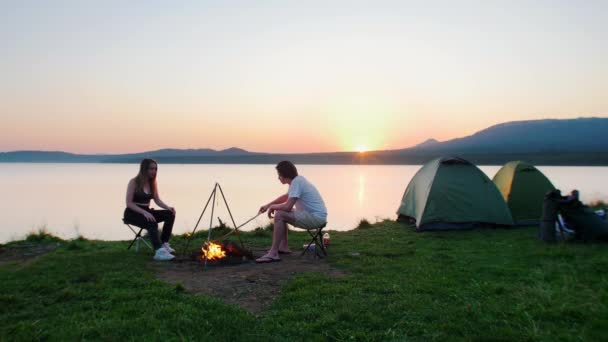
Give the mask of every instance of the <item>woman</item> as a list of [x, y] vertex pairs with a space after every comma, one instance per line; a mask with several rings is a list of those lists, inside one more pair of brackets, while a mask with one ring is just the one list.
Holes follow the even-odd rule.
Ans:
[[[126, 208], [124, 212], [124, 219], [126, 223], [131, 224], [146, 229], [151, 239], [155, 252], [154, 259], [163, 261], [175, 258], [171, 253], [175, 252], [169, 244], [176, 211], [160, 199], [156, 181], [157, 169], [157, 162], [151, 159], [143, 159], [140, 164], [140, 169], [137, 176], [129, 181], [126, 194]], [[166, 210], [155, 210], [149, 207], [151, 198], [160, 207]], [[158, 226], [158, 222], [164, 222], [162, 234], [159, 238]]]

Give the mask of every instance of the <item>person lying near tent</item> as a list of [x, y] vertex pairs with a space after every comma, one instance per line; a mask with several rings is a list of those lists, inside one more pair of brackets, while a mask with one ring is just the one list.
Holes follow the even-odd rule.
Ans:
[[316, 187], [305, 178], [299, 175], [295, 166], [291, 161], [281, 161], [276, 166], [279, 181], [283, 184], [288, 184], [289, 188], [287, 193], [260, 207], [259, 213], [268, 212], [268, 218], [274, 217], [274, 227], [272, 245], [266, 254], [255, 261], [258, 263], [263, 263], [276, 262], [281, 260], [278, 254], [287, 254], [291, 253], [288, 243], [288, 230], [287, 223], [305, 229], [314, 229], [327, 223], [327, 210], [324, 202]]

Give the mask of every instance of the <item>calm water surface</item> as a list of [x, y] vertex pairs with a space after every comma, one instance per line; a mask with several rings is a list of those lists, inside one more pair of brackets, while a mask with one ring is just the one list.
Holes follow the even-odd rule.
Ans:
[[[0, 165], [1, 208], [3, 221], [0, 230], [0, 242], [21, 239], [28, 233], [46, 227], [48, 231], [63, 238], [73, 238], [79, 234], [89, 239], [114, 240], [129, 239], [132, 234], [121, 222], [127, 182], [138, 172], [138, 164], [60, 164], [6, 163]], [[178, 165], [160, 164], [157, 179], [162, 200], [178, 209], [174, 232], [179, 234], [192, 231], [216, 181], [221, 184], [237, 226], [256, 215], [259, 207], [287, 191], [287, 185], [280, 185], [273, 165]], [[385, 218], [394, 218], [405, 188], [420, 166], [406, 165], [393, 166], [347, 165], [299, 165], [298, 171], [316, 185], [324, 198], [328, 209], [328, 228], [334, 230], [350, 230], [363, 218], [373, 221]], [[608, 199], [608, 188], [606, 178], [608, 167], [542, 167], [537, 167], [548, 176], [556, 186], [566, 192], [576, 188], [580, 190], [583, 201]], [[229, 216], [223, 201], [218, 199], [213, 224], [217, 224], [217, 217], [228, 222]], [[248, 230], [267, 224], [270, 220], [263, 216], [259, 217], [241, 229]], [[482, 171], [492, 178], [500, 166], [481, 166]], [[202, 219], [199, 229], [208, 229], [210, 216], [209, 210]]]

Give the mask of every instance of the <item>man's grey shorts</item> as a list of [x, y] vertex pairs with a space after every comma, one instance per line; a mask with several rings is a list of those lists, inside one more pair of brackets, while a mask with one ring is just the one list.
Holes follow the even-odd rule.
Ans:
[[313, 215], [306, 211], [303, 210], [299, 211], [295, 211], [293, 212], [295, 220], [294, 226], [309, 230], [312, 229], [316, 229], [325, 224], [326, 224], [326, 220], [324, 220]]

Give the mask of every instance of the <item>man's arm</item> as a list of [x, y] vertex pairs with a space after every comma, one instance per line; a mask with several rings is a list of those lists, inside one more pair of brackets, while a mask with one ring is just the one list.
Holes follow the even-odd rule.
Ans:
[[272, 216], [273, 212], [277, 210], [286, 211], [291, 211], [297, 200], [297, 198], [291, 197], [293, 198], [288, 198], [286, 202], [271, 205], [268, 209], [269, 211], [269, 217]]
[[268, 207], [268, 217], [271, 218], [273, 217], [276, 210], [285, 211], [291, 211], [293, 207], [297, 200], [297, 198], [293, 197], [289, 198], [285, 202], [281, 203], [273, 204]]
[[279, 204], [284, 203], [288, 200], [288, 196], [287, 194], [283, 194], [272, 201], [271, 202], [260, 207], [259, 212], [260, 213], [266, 212], [269, 208], [271, 206], [275, 204]]

